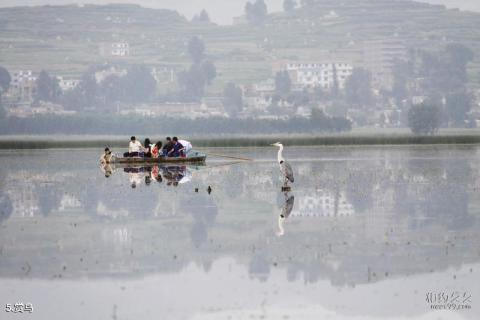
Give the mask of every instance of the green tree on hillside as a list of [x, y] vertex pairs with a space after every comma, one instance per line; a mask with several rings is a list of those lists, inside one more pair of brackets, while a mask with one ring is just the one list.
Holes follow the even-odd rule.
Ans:
[[460, 44], [450, 44], [441, 53], [421, 52], [421, 63], [419, 71], [419, 76], [425, 79], [424, 84], [424, 90], [430, 93], [438, 92], [442, 93], [446, 93], [463, 89], [467, 81], [467, 66], [469, 62], [473, 61], [474, 55], [472, 50]]
[[339, 95], [340, 90], [339, 89], [338, 73], [337, 69], [336, 64], [333, 64], [332, 72], [333, 76], [333, 85], [330, 92], [332, 96], [332, 97], [337, 98]]
[[121, 102], [125, 100], [125, 98], [128, 94], [127, 93], [126, 83], [122, 77], [114, 74], [107, 77], [102, 81], [99, 87], [99, 92], [101, 92], [103, 96], [103, 101], [105, 105], [112, 107]]
[[230, 116], [234, 117], [243, 110], [243, 96], [242, 89], [234, 84], [235, 83], [230, 82], [225, 86], [223, 93], [223, 105], [225, 110]]
[[95, 70], [91, 69], [83, 74], [81, 78], [80, 82], [75, 88], [64, 93], [61, 98], [61, 102], [64, 107], [69, 110], [80, 111], [84, 111], [84, 109], [88, 109], [96, 107], [99, 103], [98, 102], [99, 98], [98, 97], [101, 89], [97, 83], [95, 76]]
[[85, 103], [83, 108], [87, 107], [91, 107], [95, 106], [99, 89], [95, 76], [94, 71], [85, 73], [82, 77], [81, 81], [78, 87], [79, 90], [84, 97]]
[[306, 8], [313, 6], [315, 4], [315, 0], [301, 0], [301, 6], [304, 7], [308, 7]]
[[130, 68], [127, 73], [123, 78], [125, 91], [128, 93], [125, 96], [126, 102], [134, 103], [145, 102], [149, 102], [154, 95], [156, 91], [156, 81], [152, 75], [150, 70], [147, 66], [143, 65], [138, 65]]
[[464, 92], [456, 92], [446, 96], [446, 110], [448, 117], [453, 123], [454, 126], [464, 127], [467, 119], [467, 113], [471, 110], [472, 104], [472, 97], [468, 93]]
[[11, 77], [9, 71], [5, 68], [0, 66], [0, 95], [5, 92], [8, 91], [11, 81]]
[[204, 57], [205, 47], [204, 41], [197, 36], [194, 36], [189, 40], [188, 45], [188, 52], [194, 63], [200, 63]]
[[447, 65], [451, 73], [452, 73], [462, 81], [465, 83], [468, 79], [467, 78], [467, 64], [473, 61], [475, 56], [474, 52], [469, 48], [461, 44], [453, 43], [455, 44], [450, 44], [445, 48], [445, 52]]
[[180, 96], [183, 101], [198, 101], [203, 97], [206, 86], [210, 84], [217, 75], [215, 65], [210, 61], [205, 59], [205, 46], [203, 40], [202, 40], [196, 36], [189, 40], [188, 49], [193, 62], [189, 70], [181, 72], [178, 77], [178, 81], [181, 91]]
[[55, 77], [51, 76], [44, 70], [42, 70], [39, 75], [36, 81], [37, 90], [36, 93], [36, 100], [41, 101], [50, 102], [54, 102], [58, 99], [61, 94], [61, 90], [59, 86], [58, 79]]
[[290, 93], [291, 89], [291, 80], [288, 72], [286, 71], [280, 71], [276, 73], [275, 78], [275, 90], [277, 94], [284, 97], [286, 96]]
[[247, 19], [251, 24], [256, 25], [261, 25], [264, 23], [268, 13], [268, 10], [264, 0], [257, 0], [253, 3], [249, 2], [246, 3], [245, 8], [245, 14]]
[[7, 112], [1, 103], [1, 97], [0, 100], [0, 119], [5, 119], [7, 116]]
[[399, 61], [395, 61], [392, 72], [393, 74], [393, 82], [391, 95], [395, 99], [398, 107], [400, 105], [402, 100], [406, 98], [408, 94], [408, 80], [411, 75], [409, 71], [409, 65], [406, 61], [402, 61], [398, 60]]
[[285, 12], [290, 13], [294, 11], [297, 5], [297, 2], [294, 0], [284, 0], [283, 4], [283, 8]]
[[11, 78], [10, 74], [6, 68], [0, 66], [0, 119], [6, 118], [7, 114], [7, 113], [2, 103], [2, 96], [4, 92], [8, 91], [8, 90], [10, 86]]
[[287, 100], [287, 101], [295, 106], [305, 106], [309, 104], [310, 100], [310, 96], [307, 89], [305, 87], [305, 89], [299, 92], [298, 91], [292, 92], [288, 95]]
[[196, 64], [192, 64], [188, 71], [184, 71], [180, 73], [178, 77], [179, 85], [182, 91], [181, 95], [184, 101], [198, 101], [202, 98], [204, 94], [206, 81], [205, 82], [205, 77], [200, 65]]
[[205, 79], [207, 84], [210, 85], [214, 78], [216, 77], [217, 73], [215, 65], [210, 61], [207, 60], [207, 61], [202, 62], [201, 66], [203, 73]]
[[411, 107], [408, 113], [408, 124], [413, 133], [418, 134], [434, 134], [438, 129], [440, 124], [441, 114], [440, 109], [434, 105], [429, 103], [424, 103], [419, 105], [415, 105]]
[[204, 8], [200, 13], [200, 14], [194, 16], [192, 20], [194, 22], [210, 22], [210, 18], [206, 10]]
[[357, 68], [353, 70], [351, 77], [350, 75], [345, 84], [345, 93], [347, 102], [358, 107], [362, 107], [369, 106], [373, 101], [372, 89], [371, 80], [371, 76], [370, 72], [362, 68]]

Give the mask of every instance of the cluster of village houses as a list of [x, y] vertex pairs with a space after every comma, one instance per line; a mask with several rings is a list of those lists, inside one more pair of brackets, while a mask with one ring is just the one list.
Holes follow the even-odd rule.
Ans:
[[[346, 80], [351, 76], [354, 69], [360, 67], [371, 72], [373, 89], [378, 92], [382, 88], [391, 87], [393, 80], [392, 70], [395, 60], [406, 59], [407, 49], [400, 40], [394, 40], [371, 41], [365, 44], [364, 48], [359, 55], [350, 54], [351, 57], [361, 57], [348, 59], [348, 55], [342, 54], [317, 61], [285, 60], [278, 59], [272, 62], [272, 73], [271, 77], [253, 84], [242, 86], [244, 109], [236, 116], [245, 117], [268, 118], [284, 118], [294, 116], [309, 117], [311, 113], [311, 106], [294, 106], [286, 100], [277, 101], [276, 105], [281, 112], [273, 114], [269, 108], [276, 93], [275, 74], [279, 71], [287, 71], [291, 81], [291, 92], [298, 92], [319, 88], [325, 92], [331, 91], [334, 86], [341, 90], [345, 87]], [[4, 97], [4, 102], [10, 115], [21, 117], [26, 117], [38, 114], [75, 115], [76, 111], [66, 110], [60, 105], [52, 103], [31, 104], [35, 99], [36, 81], [36, 74], [30, 70], [19, 70], [11, 72], [12, 79], [10, 88]], [[118, 106], [118, 114], [134, 114], [146, 116], [161, 116], [165, 114], [181, 117], [198, 118], [196, 117], [229, 116], [223, 105], [222, 92], [204, 97], [201, 102], [193, 103], [165, 102], [153, 102], [147, 105], [140, 105]], [[118, 42], [100, 46], [100, 54], [119, 58], [131, 55], [130, 46], [127, 42]], [[173, 84], [177, 81], [176, 77], [178, 70], [166, 67], [158, 69], [152, 69], [152, 74], [160, 86], [166, 83]], [[57, 76], [59, 87], [64, 92], [72, 90], [80, 83], [80, 79], [61, 76]], [[96, 82], [100, 83], [110, 75], [114, 74], [122, 76], [127, 70], [111, 67], [95, 73]], [[423, 101], [423, 96], [414, 96], [411, 103], [419, 103]], [[385, 109], [392, 109], [391, 105]]]

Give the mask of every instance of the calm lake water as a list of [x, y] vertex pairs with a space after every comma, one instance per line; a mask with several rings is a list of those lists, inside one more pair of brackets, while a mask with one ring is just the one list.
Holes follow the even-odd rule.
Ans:
[[[254, 158], [252, 162], [230, 163], [225, 159], [209, 157], [206, 166], [131, 168], [115, 167], [100, 169], [98, 160], [101, 150], [53, 150], [0, 152], [0, 308], [20, 302], [33, 304], [33, 313], [0, 312], [0, 319], [375, 319], [480, 319], [480, 146], [419, 146], [403, 147], [287, 148], [284, 155], [294, 168], [295, 180], [291, 192], [282, 193], [275, 149], [214, 149], [206, 151]], [[454, 305], [465, 310], [440, 310]]]

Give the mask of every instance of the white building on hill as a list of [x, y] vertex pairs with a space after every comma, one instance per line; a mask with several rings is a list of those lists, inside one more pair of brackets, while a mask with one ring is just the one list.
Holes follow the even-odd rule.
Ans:
[[105, 57], [111, 56], [122, 57], [130, 56], [130, 44], [127, 42], [115, 42], [111, 43], [104, 43], [100, 44], [99, 49], [100, 55], [104, 56]]
[[9, 97], [14, 100], [24, 102], [32, 102], [36, 91], [36, 78], [31, 70], [20, 70], [12, 73], [12, 77], [9, 91], [8, 92]]
[[128, 42], [118, 42], [116, 43], [112, 43], [111, 48], [111, 55], [114, 56], [129, 56], [130, 54], [130, 47]]
[[76, 79], [67, 79], [61, 76], [59, 76], [57, 77], [59, 85], [62, 90], [62, 91], [66, 91], [74, 89], [80, 82], [80, 80]]
[[299, 85], [306, 87], [320, 87], [324, 89], [332, 89], [337, 81], [339, 88], [343, 88], [348, 77], [352, 74], [353, 68], [351, 64], [342, 62], [340, 63], [299, 62], [291, 62], [286, 64], [285, 68], [289, 73], [293, 83]]

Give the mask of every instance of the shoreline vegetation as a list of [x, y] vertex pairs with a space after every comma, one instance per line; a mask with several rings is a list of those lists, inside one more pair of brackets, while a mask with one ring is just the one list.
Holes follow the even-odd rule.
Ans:
[[[285, 134], [277, 135], [248, 135], [238, 136], [234, 135], [222, 136], [185, 137], [197, 148], [208, 147], [263, 147], [268, 146], [272, 143], [279, 141], [289, 146], [323, 146], [400, 145], [431, 145], [480, 144], [480, 132], [476, 130], [451, 131], [447, 130], [436, 135], [416, 135], [399, 131], [394, 133], [355, 132], [357, 133], [320, 135], [297, 134], [289, 135]], [[0, 150], [27, 149], [64, 149], [87, 148], [102, 148], [106, 146], [114, 148], [125, 148], [130, 136], [36, 136], [0, 135]], [[163, 140], [165, 135], [150, 136], [151, 141]], [[143, 140], [142, 134], [137, 137]]]

